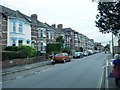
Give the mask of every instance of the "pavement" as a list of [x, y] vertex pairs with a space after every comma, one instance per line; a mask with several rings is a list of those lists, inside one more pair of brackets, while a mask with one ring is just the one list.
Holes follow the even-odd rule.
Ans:
[[112, 61], [114, 60], [111, 54], [108, 54], [106, 60], [106, 64], [104, 69], [105, 69], [104, 77], [105, 79], [105, 83], [104, 81], [105, 86], [103, 86], [107, 89], [109, 89], [120, 90], [120, 87], [117, 87], [115, 84], [115, 79], [112, 75], [112, 71], [113, 67]]

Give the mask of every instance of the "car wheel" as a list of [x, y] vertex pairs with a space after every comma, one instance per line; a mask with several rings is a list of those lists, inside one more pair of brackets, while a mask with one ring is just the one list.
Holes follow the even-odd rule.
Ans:
[[55, 64], [55, 61], [53, 61], [52, 64]]
[[72, 59], [69, 59], [69, 63], [71, 60]]

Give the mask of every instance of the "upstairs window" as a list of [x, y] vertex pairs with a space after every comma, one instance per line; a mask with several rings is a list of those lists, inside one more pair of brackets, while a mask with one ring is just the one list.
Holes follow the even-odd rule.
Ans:
[[50, 33], [50, 39], [53, 39], [53, 35], [54, 34]]
[[17, 22], [13, 21], [13, 32], [16, 32], [16, 23]]
[[22, 33], [23, 31], [23, 24], [20, 20], [19, 25], [19, 33]]
[[41, 38], [43, 38], [43, 30], [41, 30], [40, 35]]

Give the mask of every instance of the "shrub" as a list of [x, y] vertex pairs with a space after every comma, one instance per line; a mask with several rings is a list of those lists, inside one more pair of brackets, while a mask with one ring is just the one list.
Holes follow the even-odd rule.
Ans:
[[6, 48], [4, 49], [7, 51], [3, 51], [2, 54], [2, 60], [8, 60], [20, 58], [23, 58], [30, 57], [28, 58], [36, 56], [36, 49], [35, 49], [30, 46], [24, 45], [20, 45], [22, 46], [9, 46]]
[[26, 55], [22, 52], [18, 52], [10, 51], [3, 51], [2, 54], [2, 58], [3, 62], [5, 60], [10, 60], [20, 58], [24, 58], [28, 56], [24, 56]]
[[20, 47], [19, 45], [19, 51], [20, 51], [26, 55], [24, 56], [32, 57], [36, 56], [36, 52], [37, 54], [36, 50], [37, 49], [35, 49], [30, 46], [25, 45], [21, 45]]
[[19, 47], [17, 46], [9, 46], [4, 49], [7, 51], [19, 51]]

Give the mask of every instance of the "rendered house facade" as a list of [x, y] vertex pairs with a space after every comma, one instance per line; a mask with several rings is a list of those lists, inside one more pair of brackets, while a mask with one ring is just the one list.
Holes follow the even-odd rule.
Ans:
[[25, 45], [29, 45], [30, 47], [31, 43], [31, 31], [30, 22], [26, 21], [26, 20], [19, 17], [20, 13], [17, 11], [16, 11], [12, 14], [14, 15], [8, 16], [8, 19], [7, 22], [8, 20], [7, 27], [8, 25], [7, 30], [7, 46], [14, 46]]
[[12, 46], [27, 45], [31, 45], [31, 30], [30, 23], [24, 16], [23, 14], [18, 11], [15, 11], [10, 9], [3, 6], [2, 7], [2, 47], [3, 49], [8, 46]]

